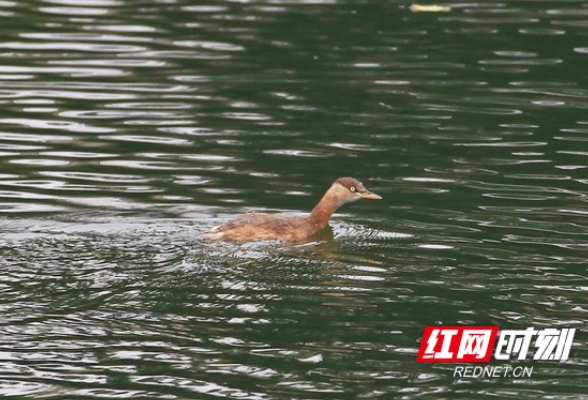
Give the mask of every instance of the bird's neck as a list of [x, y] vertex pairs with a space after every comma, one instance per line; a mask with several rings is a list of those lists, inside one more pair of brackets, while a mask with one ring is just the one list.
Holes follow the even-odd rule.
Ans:
[[340, 205], [339, 201], [336, 197], [331, 191], [327, 191], [320, 201], [314, 208], [308, 218], [317, 228], [319, 230], [325, 227], [328, 223], [330, 218]]

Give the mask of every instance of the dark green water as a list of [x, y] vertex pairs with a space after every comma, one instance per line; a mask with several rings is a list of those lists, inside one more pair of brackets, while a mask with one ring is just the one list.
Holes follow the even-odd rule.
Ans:
[[[587, 260], [588, 172], [588, 2], [576, 1], [453, 2], [449, 13], [414, 13], [401, 1], [343, 1], [45, 0], [0, 3], [0, 396], [52, 399], [141, 398], [182, 399], [588, 399], [588, 307]], [[414, 360], [426, 325], [497, 325], [504, 329], [577, 328], [569, 361], [511, 361], [509, 365], [533, 366], [532, 378], [454, 378], [452, 364], [419, 364]], [[206, 243], [200, 234], [232, 216], [247, 211], [304, 213], [310, 210], [335, 177], [354, 175], [385, 199], [345, 206], [318, 240], [293, 246], [267, 242], [242, 245]]]

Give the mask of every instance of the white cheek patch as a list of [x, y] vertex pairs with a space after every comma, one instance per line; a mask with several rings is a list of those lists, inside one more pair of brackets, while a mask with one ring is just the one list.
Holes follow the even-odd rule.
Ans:
[[343, 199], [339, 201], [338, 206], [352, 202], [354, 202], [361, 199], [361, 197], [358, 193], [357, 195], [349, 198]]

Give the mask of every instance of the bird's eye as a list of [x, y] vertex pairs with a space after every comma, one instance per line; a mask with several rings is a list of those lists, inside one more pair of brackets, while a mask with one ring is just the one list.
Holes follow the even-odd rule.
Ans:
[[348, 189], [352, 192], [355, 192], [356, 190], [356, 188], [352, 186], [353, 187], [351, 187]]

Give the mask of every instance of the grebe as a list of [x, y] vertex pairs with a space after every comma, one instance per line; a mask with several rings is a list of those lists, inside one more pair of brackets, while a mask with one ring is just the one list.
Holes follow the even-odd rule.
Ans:
[[238, 216], [221, 225], [214, 228], [204, 235], [210, 240], [244, 242], [260, 240], [278, 240], [292, 242], [301, 241], [315, 234], [326, 227], [331, 216], [341, 205], [361, 199], [381, 199], [381, 196], [371, 192], [363, 186], [363, 184], [354, 178], [348, 177], [343, 177], [334, 181], [330, 187], [308, 217], [289, 216], [260, 213], [251, 213]]

